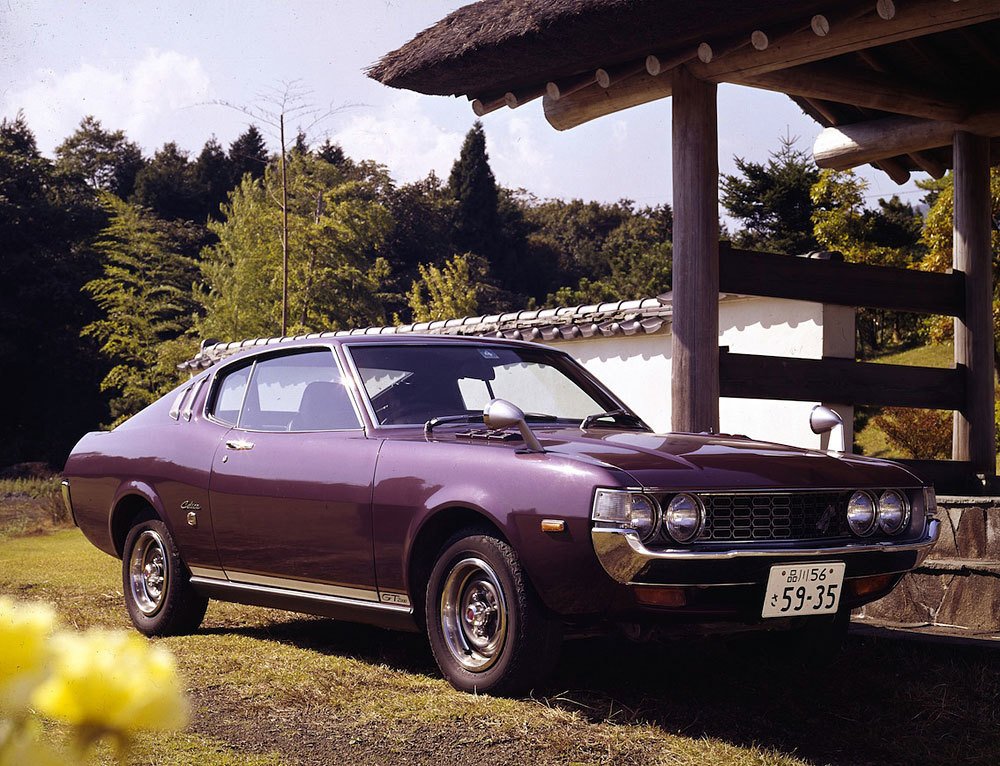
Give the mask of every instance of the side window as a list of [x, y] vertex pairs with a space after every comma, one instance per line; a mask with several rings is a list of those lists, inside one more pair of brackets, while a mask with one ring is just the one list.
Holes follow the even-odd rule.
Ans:
[[251, 368], [249, 364], [242, 367], [226, 372], [221, 379], [217, 382], [210, 413], [216, 420], [231, 426], [236, 425], [247, 384]]
[[324, 349], [283, 355], [258, 362], [255, 366], [239, 427], [258, 431], [316, 431], [357, 429], [361, 427], [338, 367], [330, 350]]

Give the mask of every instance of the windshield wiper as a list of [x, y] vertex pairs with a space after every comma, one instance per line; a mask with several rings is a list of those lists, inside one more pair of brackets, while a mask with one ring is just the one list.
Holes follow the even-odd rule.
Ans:
[[529, 412], [525, 414], [525, 419], [529, 420], [547, 422], [555, 422], [560, 419], [554, 415], [543, 413]]
[[589, 415], [584, 418], [579, 427], [582, 432], [599, 421], [605, 418], [613, 418], [616, 420], [623, 417], [626, 421], [628, 425], [616, 422], [619, 427], [630, 427], [646, 429], [647, 428], [640, 418], [620, 408]]
[[479, 423], [483, 422], [483, 416], [480, 412], [476, 414], [467, 414], [435, 417], [427, 421], [424, 425], [424, 430], [425, 434], [431, 433], [436, 426], [452, 423]]

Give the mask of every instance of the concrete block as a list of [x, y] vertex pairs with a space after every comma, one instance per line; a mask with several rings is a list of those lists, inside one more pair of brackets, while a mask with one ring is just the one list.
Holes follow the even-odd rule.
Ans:
[[969, 507], [962, 510], [955, 537], [958, 551], [958, 557], [970, 559], [984, 558], [986, 554], [986, 512], [983, 508], [975, 507]]
[[953, 576], [942, 605], [936, 617], [936, 624], [958, 626], [971, 630], [996, 632], [1000, 621], [1000, 578], [988, 575], [971, 574]]

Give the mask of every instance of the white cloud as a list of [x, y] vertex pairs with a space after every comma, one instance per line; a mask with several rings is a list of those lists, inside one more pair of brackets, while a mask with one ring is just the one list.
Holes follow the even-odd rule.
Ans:
[[124, 129], [129, 138], [148, 148], [153, 148], [168, 140], [178, 140], [185, 144], [184, 126], [191, 120], [183, 114], [186, 108], [202, 103], [211, 97], [210, 79], [199, 59], [171, 50], [148, 49], [139, 61], [120, 67], [107, 64], [97, 65], [85, 61], [74, 71], [60, 72], [50, 69], [37, 69], [34, 81], [22, 89], [8, 94], [4, 106], [4, 113], [11, 115], [22, 109], [43, 151], [50, 151], [76, 128], [84, 115], [94, 115], [109, 129]]
[[465, 134], [442, 128], [425, 112], [426, 98], [413, 93], [401, 93], [391, 103], [376, 110], [353, 114], [344, 127], [333, 132], [330, 139], [340, 144], [347, 154], [354, 158], [372, 159], [387, 166], [397, 183], [408, 183], [424, 178], [432, 170], [441, 178], [446, 179], [451, 167], [458, 155]]
[[552, 156], [543, 147], [539, 137], [539, 126], [537, 120], [529, 120], [519, 116], [511, 116], [506, 119], [505, 130], [487, 128], [487, 147], [491, 165], [498, 182], [507, 187], [528, 189], [543, 198], [553, 193], [552, 172]]

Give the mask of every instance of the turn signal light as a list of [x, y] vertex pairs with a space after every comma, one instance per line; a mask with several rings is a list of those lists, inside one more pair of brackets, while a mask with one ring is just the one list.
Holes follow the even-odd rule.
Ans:
[[890, 574], [864, 577], [848, 580], [846, 584], [848, 591], [855, 597], [860, 598], [886, 591], [891, 585], [894, 575]]
[[686, 597], [684, 588], [676, 587], [641, 586], [634, 590], [635, 598], [637, 603], [649, 606], [670, 607], [682, 607], [686, 605]]

